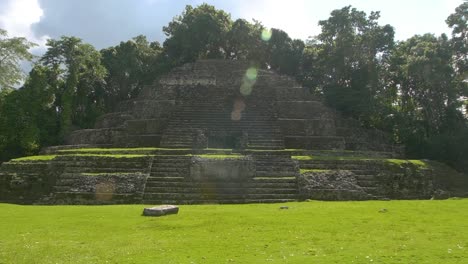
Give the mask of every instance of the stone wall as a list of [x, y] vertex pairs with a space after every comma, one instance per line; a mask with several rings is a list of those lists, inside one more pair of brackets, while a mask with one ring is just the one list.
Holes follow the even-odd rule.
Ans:
[[245, 181], [251, 178], [255, 175], [255, 167], [253, 161], [247, 157], [239, 159], [233, 159], [225, 158], [227, 159], [207, 158], [193, 157], [191, 162], [189, 179], [192, 181], [203, 181], [240, 182]]

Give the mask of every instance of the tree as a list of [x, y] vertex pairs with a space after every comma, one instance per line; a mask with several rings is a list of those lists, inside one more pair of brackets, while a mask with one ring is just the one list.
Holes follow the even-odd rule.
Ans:
[[468, 2], [464, 2], [464, 3], [457, 7], [454, 13], [447, 18], [446, 22], [451, 29], [452, 27], [452, 48], [454, 53], [455, 61], [457, 67], [457, 71], [464, 79], [468, 78], [467, 74], [468, 72]]
[[264, 29], [260, 22], [256, 21], [255, 20], [253, 24], [243, 19], [239, 19], [234, 21], [231, 28], [227, 33], [226, 38], [226, 42], [224, 48], [226, 52], [226, 59], [237, 60], [248, 60], [259, 61], [264, 59], [266, 51], [266, 46], [260, 37], [263, 29]]
[[454, 60], [456, 67], [456, 71], [458, 83], [457, 83], [461, 90], [464, 97], [465, 102], [465, 113], [468, 118], [468, 50], [468, 2], [465, 2], [456, 8], [455, 13], [451, 14], [447, 19], [446, 22], [451, 29], [452, 27], [452, 37], [451, 41]]
[[24, 75], [20, 67], [20, 62], [23, 60], [30, 61], [33, 59], [33, 55], [27, 50], [37, 45], [21, 37], [8, 38], [7, 31], [0, 29], [0, 90], [9, 88], [13, 88], [13, 87], [21, 82], [24, 76]]
[[163, 30], [167, 37], [163, 45], [166, 53], [172, 63], [176, 65], [187, 62], [193, 61], [204, 58], [222, 58], [226, 57], [225, 44], [227, 34], [231, 27], [232, 22], [229, 14], [221, 10], [217, 10], [213, 5], [203, 4], [195, 8], [187, 4], [184, 12], [180, 16], [176, 16]]
[[74, 37], [64, 37], [58, 40], [51, 39], [47, 41], [48, 50], [41, 59], [42, 64], [49, 69], [50, 77], [50, 82], [56, 86], [55, 90], [57, 108], [60, 114], [60, 134], [62, 138], [69, 134], [73, 126], [84, 128], [92, 126], [97, 115], [102, 112], [102, 97], [96, 95], [97, 88], [104, 86], [104, 79], [107, 73], [105, 68], [101, 64], [101, 54], [88, 44], [82, 43], [81, 39]]
[[270, 68], [278, 72], [294, 76], [299, 73], [298, 72], [302, 56], [305, 45], [300, 39], [292, 40], [287, 33], [279, 29], [272, 28], [271, 31], [271, 38], [268, 40], [266, 45], [268, 57], [267, 58], [267, 63]]
[[[380, 81], [382, 72], [381, 68], [393, 45], [394, 30], [390, 25], [380, 26], [378, 20], [380, 16], [379, 12], [373, 12], [368, 16], [363, 12], [348, 6], [341, 9], [332, 11], [330, 18], [319, 22], [322, 31], [315, 39], [311, 41], [306, 49], [307, 56], [305, 61], [303, 79], [310, 80], [318, 77], [317, 81], [311, 82], [318, 87], [311, 88], [323, 93], [328, 104], [360, 120], [368, 126], [378, 126], [383, 122], [380, 118], [380, 110], [386, 108], [380, 104], [382, 84]], [[319, 76], [314, 71], [321, 72]], [[310, 73], [314, 77], [307, 77]], [[309, 69], [305, 66], [314, 67]]]
[[101, 50], [102, 59], [102, 63], [109, 73], [106, 78], [105, 95], [107, 98], [107, 109], [110, 110], [115, 103], [123, 100], [127, 100], [137, 95], [144, 84], [149, 84], [155, 80], [159, 74], [165, 71], [165, 66], [161, 56], [162, 48], [158, 42], [148, 42], [145, 36], [140, 35], [126, 42], [122, 42], [117, 46]]

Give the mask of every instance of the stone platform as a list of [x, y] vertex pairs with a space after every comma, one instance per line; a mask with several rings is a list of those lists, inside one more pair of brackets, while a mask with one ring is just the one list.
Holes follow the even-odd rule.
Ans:
[[193, 151], [192, 149], [136, 148], [117, 149], [107, 148], [56, 148], [47, 155], [15, 160], [2, 164], [0, 175], [0, 201], [23, 203], [56, 204], [105, 204], [128, 203], [163, 204], [281, 202], [310, 199], [333, 200], [410, 199], [427, 199], [440, 194], [448, 196], [463, 195], [463, 190], [458, 187], [466, 183], [463, 177], [450, 168], [437, 162], [396, 159], [388, 152], [336, 151], [287, 150], [252, 150], [234, 151], [230, 149], [209, 149]]

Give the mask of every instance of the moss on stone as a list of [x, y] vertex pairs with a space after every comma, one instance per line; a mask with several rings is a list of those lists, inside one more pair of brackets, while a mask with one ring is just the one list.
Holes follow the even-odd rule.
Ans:
[[86, 153], [87, 152], [123, 152], [121, 151], [129, 152], [150, 151], [164, 150], [171, 151], [171, 150], [175, 151], [186, 150], [191, 150], [187, 148], [164, 148], [148, 147], [144, 147], [142, 148], [88, 148], [68, 149], [58, 150], [58, 152], [63, 153], [67, 153], [82, 152]]
[[105, 172], [103, 173], [81, 173], [81, 176], [97, 177], [101, 176], [124, 175], [134, 174], [136, 173], [122, 172]]
[[303, 174], [311, 172], [316, 173], [324, 172], [328, 172], [332, 170], [324, 169], [300, 169], [300, 174]]
[[295, 160], [348, 160], [369, 161], [379, 161], [386, 162], [390, 164], [394, 164], [400, 166], [406, 164], [411, 164], [415, 165], [419, 167], [427, 167], [428, 165], [425, 161], [421, 160], [417, 160], [397, 159], [392, 159], [376, 158], [356, 157], [352, 156], [348, 157], [344, 156], [313, 156], [310, 155], [306, 156], [292, 156], [291, 158]]
[[241, 159], [245, 157], [245, 156], [237, 154], [231, 154], [227, 155], [223, 154], [202, 154], [200, 155], [196, 155], [196, 157], [198, 157], [208, 159], [218, 159], [222, 160], [223, 159]]
[[46, 161], [54, 159], [57, 155], [36, 155], [38, 156], [33, 156], [23, 157], [10, 160], [14, 162], [31, 161]]
[[148, 157], [151, 155], [133, 154], [74, 154], [72, 155], [66, 155], [69, 156], [78, 156], [83, 157], [81, 156], [88, 157], [102, 157], [121, 158], [135, 158]]
[[425, 161], [421, 160], [413, 160], [395, 159], [386, 159], [386, 161], [392, 164], [398, 165], [400, 166], [406, 164], [411, 164], [415, 165], [419, 167], [427, 167], [428, 165]]
[[290, 157], [294, 160], [312, 160], [312, 156], [292, 156]]

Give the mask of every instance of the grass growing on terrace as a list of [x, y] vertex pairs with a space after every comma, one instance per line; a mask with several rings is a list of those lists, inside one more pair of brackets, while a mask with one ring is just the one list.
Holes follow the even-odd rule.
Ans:
[[357, 157], [349, 156], [351, 157], [345, 156], [346, 157], [338, 156], [316, 156], [307, 155], [303, 156], [291, 156], [292, 159], [297, 160], [352, 160], [371, 161], [369, 160], [375, 161], [379, 161], [386, 162], [392, 164], [399, 165], [408, 164], [412, 164], [421, 167], [427, 167], [427, 163], [422, 160], [416, 160], [396, 159], [374, 158]]
[[[24, 206], [0, 204], [0, 263], [7, 263], [307, 263], [424, 263], [465, 264], [468, 257], [468, 199], [441, 201], [418, 201], [318, 202], [288, 203], [289, 210], [279, 210], [283, 204], [209, 205], [181, 206], [179, 214], [158, 218], [140, 217], [144, 205], [92, 206]], [[388, 212], [378, 213], [382, 208], [386, 208]]]
[[38, 155], [36, 156], [30, 156], [13, 159], [11, 161], [15, 162], [30, 161], [46, 161], [54, 159], [57, 155]]
[[150, 155], [134, 154], [74, 154], [68, 156], [72, 156], [91, 157], [102, 157], [119, 158], [134, 158], [147, 157]]
[[186, 150], [191, 150], [187, 148], [180, 148], [176, 149], [170, 148], [164, 148], [148, 147], [144, 147], [142, 148], [87, 148], [71, 149], [67, 149], [59, 150], [57, 151], [61, 153], [88, 152], [130, 152], [151, 151], [155, 151], [160, 150], [171, 151], [171, 150], [175, 151]]
[[234, 154], [226, 154], [228, 155], [220, 154], [200, 154], [202, 155], [197, 155], [195, 156], [207, 159], [241, 159], [245, 157], [244, 155]]
[[324, 172], [328, 172], [332, 170], [324, 169], [300, 169], [300, 174], [302, 174], [312, 172], [319, 173]]

